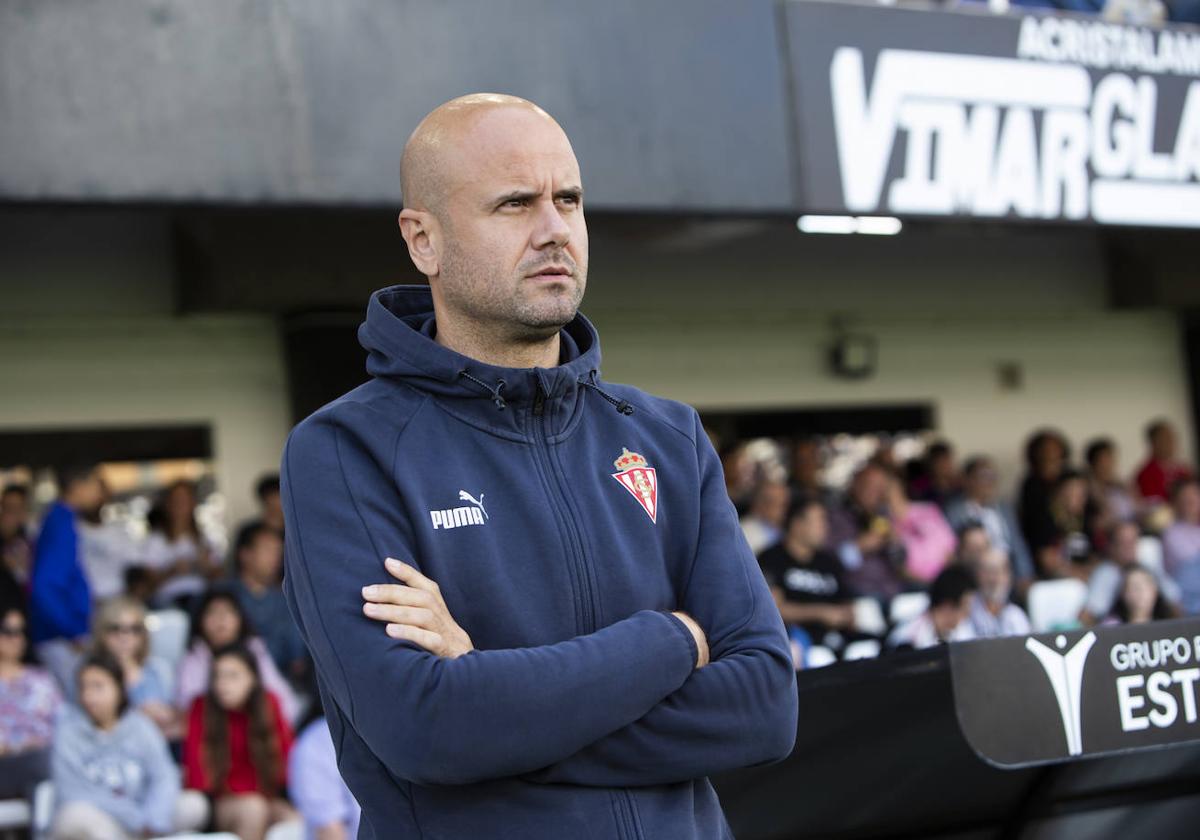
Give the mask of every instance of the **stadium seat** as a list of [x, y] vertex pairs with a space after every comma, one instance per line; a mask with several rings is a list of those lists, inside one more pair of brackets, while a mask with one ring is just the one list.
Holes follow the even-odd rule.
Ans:
[[881, 636], [887, 632], [887, 624], [878, 600], [871, 598], [859, 598], [853, 601], [855, 629], [860, 632], [865, 634]]
[[877, 657], [882, 649], [879, 641], [871, 639], [867, 639], [850, 643], [845, 649], [842, 657], [843, 661], [850, 661], [862, 659], [869, 659]]
[[28, 802], [22, 799], [12, 799], [8, 800], [0, 800], [0, 831], [7, 831], [26, 828], [30, 826], [32, 815], [32, 811]]
[[1056, 580], [1037, 581], [1030, 587], [1028, 595], [1028, 612], [1033, 631], [1038, 633], [1064, 629], [1070, 629], [1078, 626], [1078, 616], [1085, 606], [1087, 598], [1087, 585], [1081, 581], [1070, 577]]
[[929, 606], [929, 597], [927, 593], [921, 592], [908, 592], [898, 594], [892, 599], [889, 609], [889, 618], [892, 625], [899, 625], [911, 620], [925, 612]]
[[304, 827], [303, 822], [296, 820], [278, 824], [272, 827], [265, 836], [265, 840], [304, 840]]
[[1148, 535], [1139, 538], [1137, 549], [1137, 559], [1138, 563], [1155, 572], [1163, 572], [1164, 564], [1162, 543], [1158, 537]]
[[814, 645], [808, 649], [805, 664], [805, 668], [818, 668], [827, 666], [833, 664], [837, 661], [837, 657], [831, 649], [821, 645]]
[[146, 619], [151, 654], [164, 660], [170, 665], [173, 671], [183, 657], [186, 649], [190, 627], [190, 618], [186, 612], [178, 609], [167, 609], [151, 612]]

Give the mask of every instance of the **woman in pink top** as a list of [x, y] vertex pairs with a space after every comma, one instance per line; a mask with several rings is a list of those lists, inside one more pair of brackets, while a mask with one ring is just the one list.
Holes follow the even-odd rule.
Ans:
[[905, 572], [910, 578], [923, 583], [930, 583], [948, 563], [958, 545], [956, 537], [937, 504], [909, 501], [902, 481], [893, 476], [889, 481], [888, 492], [888, 510], [895, 531], [905, 546], [906, 552]]
[[203, 696], [208, 689], [213, 651], [234, 643], [243, 643], [255, 657], [264, 687], [276, 697], [284, 715], [289, 722], [295, 722], [300, 706], [294, 691], [277, 669], [264, 643], [256, 636], [235, 595], [227, 590], [213, 589], [205, 594], [193, 618], [191, 640], [188, 651], [180, 663], [176, 684], [176, 707], [186, 712], [197, 697]]

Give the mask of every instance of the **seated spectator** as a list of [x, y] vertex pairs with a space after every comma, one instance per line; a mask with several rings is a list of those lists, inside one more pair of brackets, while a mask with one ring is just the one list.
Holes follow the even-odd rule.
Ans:
[[56, 681], [47, 672], [28, 664], [29, 646], [24, 613], [18, 605], [11, 604], [0, 611], [0, 799], [27, 797], [35, 786], [49, 775], [49, 751], [55, 718], [62, 703]]
[[836, 501], [836, 496], [824, 480], [825, 454], [823, 442], [818, 436], [801, 436], [795, 440], [791, 452], [791, 470], [789, 487], [792, 499], [812, 498], [821, 502], [827, 508]]
[[953, 557], [957, 543], [955, 533], [950, 527], [937, 504], [931, 502], [909, 501], [903, 482], [894, 476], [888, 482], [887, 505], [892, 527], [904, 546], [905, 560], [904, 570], [906, 578], [925, 584], [933, 580]]
[[1104, 624], [1139, 624], [1173, 617], [1173, 612], [1160, 591], [1155, 576], [1147, 569], [1137, 564], [1126, 569], [1122, 584], [1120, 596], [1110, 617]]
[[351, 840], [356, 837], [360, 816], [360, 808], [338, 771], [335, 749], [327, 721], [324, 716], [318, 692], [313, 690], [314, 703], [306, 716], [307, 722], [300, 726], [288, 762], [289, 787], [294, 802], [304, 822], [306, 840]]
[[[1085, 624], [1094, 624], [1112, 613], [1117, 602], [1126, 571], [1138, 565], [1138, 547], [1141, 536], [1140, 529], [1134, 521], [1117, 522], [1109, 531], [1107, 556], [1097, 566], [1089, 578], [1087, 602], [1079, 620]], [[1178, 584], [1162, 570], [1151, 570], [1155, 576], [1158, 589], [1170, 603], [1178, 604], [1181, 597]]]
[[1137, 504], [1130, 487], [1119, 478], [1116, 445], [1111, 439], [1101, 438], [1090, 442], [1085, 451], [1089, 492], [1089, 505], [1093, 512], [1090, 518], [1091, 535], [1102, 552], [1106, 547], [1104, 541], [1114, 525], [1119, 522], [1136, 520], [1138, 513]]
[[930, 445], [923, 458], [920, 473], [909, 489], [909, 497], [915, 501], [933, 503], [943, 511], [958, 498], [961, 492], [961, 477], [955, 459], [955, 452], [950, 442], [939, 440]]
[[751, 549], [756, 555], [765, 549], [775, 544], [781, 539], [784, 520], [790, 504], [790, 492], [784, 483], [773, 481], [763, 481], [755, 490], [749, 512], [740, 519], [742, 530]]
[[1167, 572], [1173, 576], [1178, 576], [1185, 566], [1200, 562], [1200, 481], [1191, 477], [1178, 481], [1172, 490], [1171, 499], [1174, 512], [1174, 521], [1162, 534], [1164, 562]]
[[905, 546], [888, 516], [886, 501], [891, 474], [879, 464], [869, 462], [855, 474], [842, 505], [830, 511], [830, 547], [836, 550], [846, 572], [846, 582], [853, 591], [860, 595], [889, 600], [904, 588]]
[[245, 645], [255, 657], [264, 685], [277, 699], [288, 721], [294, 720], [298, 709], [298, 702], [294, 692], [276, 667], [264, 642], [255, 635], [236, 595], [226, 589], [214, 589], [204, 595], [193, 617], [188, 651], [181, 662], [176, 677], [176, 707], [183, 712], [189, 710], [196, 698], [208, 692], [212, 657], [212, 651], [236, 643]]
[[202, 829], [208, 819], [208, 806], [202, 795], [180, 792], [179, 774], [162, 735], [150, 720], [129, 706], [120, 665], [104, 653], [93, 653], [82, 662], [78, 675], [79, 708], [68, 707], [61, 716], [54, 736], [52, 768], [56, 805], [52, 834], [55, 840], [120, 840]]
[[1147, 459], [1137, 473], [1136, 480], [1137, 489], [1146, 502], [1166, 503], [1171, 490], [1179, 480], [1191, 478], [1193, 473], [1189, 467], [1177, 459], [1177, 436], [1173, 426], [1167, 420], [1159, 419], [1149, 424], [1145, 430], [1145, 436], [1149, 451]]
[[201, 532], [195, 516], [197, 501], [195, 485], [191, 481], [179, 480], [168, 486], [163, 492], [159, 505], [151, 514], [151, 531], [144, 546], [143, 562], [157, 577], [156, 605], [175, 606], [187, 609], [193, 600], [205, 591], [209, 582], [223, 572], [219, 551]]
[[757, 484], [757, 467], [749, 456], [745, 443], [736, 442], [721, 447], [720, 456], [727, 492], [739, 516], [743, 516], [748, 512]]
[[[282, 537], [284, 530], [284, 519], [280, 491], [280, 477], [278, 473], [270, 473], [262, 476], [255, 486], [255, 493], [259, 503], [259, 515], [245, 521], [238, 526], [237, 533], [242, 534], [253, 526], [266, 526]], [[237, 577], [237, 552], [236, 547], [231, 556], [231, 563], [227, 571], [232, 577]]]
[[93, 508], [80, 512], [80, 528], [82, 563], [93, 601], [101, 602], [125, 593], [125, 571], [140, 562], [140, 547], [134, 540], [123, 522], [103, 522], [102, 512], [109, 499], [109, 490], [101, 480], [101, 497]]
[[972, 569], [982, 556], [993, 547], [987, 531], [984, 525], [977, 521], [968, 521], [958, 527], [957, 534], [958, 543], [955, 558], [955, 562]]
[[1056, 526], [1051, 508], [1054, 494], [1063, 473], [1068, 469], [1071, 455], [1069, 445], [1062, 434], [1052, 429], [1041, 429], [1033, 434], [1026, 443], [1025, 452], [1027, 472], [1020, 487], [1018, 513], [1022, 534], [1037, 562], [1035, 543], [1046, 535], [1054, 533]]
[[75, 685], [74, 674], [80, 657], [86, 645], [91, 617], [91, 594], [82, 564], [79, 528], [79, 513], [98, 506], [102, 492], [101, 484], [94, 468], [86, 466], [64, 469], [60, 475], [61, 496], [47, 510], [36, 542], [30, 593], [30, 634], [40, 660], [58, 680], [65, 694], [70, 695]]
[[991, 460], [982, 456], [974, 456], [964, 464], [964, 491], [962, 496], [949, 505], [946, 517], [955, 531], [961, 531], [968, 523], [977, 522], [983, 527], [991, 545], [1010, 558], [1018, 590], [1027, 589], [1035, 575], [1034, 564], [1027, 545], [1011, 509], [999, 499], [997, 472]]
[[0, 596], [4, 603], [15, 602], [25, 606], [32, 567], [34, 541], [30, 524], [29, 491], [24, 485], [13, 484], [5, 487], [0, 495]]
[[1040, 577], [1047, 578], [1077, 577], [1085, 580], [1090, 573], [1093, 559], [1092, 543], [1086, 526], [1087, 485], [1081, 473], [1070, 470], [1061, 473], [1052, 497], [1050, 518], [1028, 536]]
[[887, 640], [888, 647], [896, 649], [912, 648], [921, 649], [934, 646], [943, 642], [968, 640], [974, 637], [967, 619], [975, 589], [975, 583], [969, 571], [956, 564], [943, 570], [934, 581], [930, 588], [930, 604], [927, 611], [895, 629]]
[[217, 650], [213, 656], [209, 691], [195, 699], [189, 711], [186, 743], [184, 751], [186, 787], [208, 794], [214, 802], [216, 829], [234, 833], [242, 840], [261, 840], [272, 825], [295, 818], [295, 812], [283, 798], [287, 783], [287, 768], [293, 734], [275, 696], [265, 689], [259, 675], [256, 656], [243, 645], [235, 644]]
[[844, 583], [841, 563], [825, 546], [828, 534], [827, 514], [823, 505], [815, 498], [804, 498], [793, 504], [788, 514], [784, 539], [759, 555], [759, 561], [785, 624], [800, 626], [814, 643], [827, 645], [825, 638], [832, 631], [853, 630], [854, 616], [851, 595]]
[[283, 554], [283, 541], [279, 532], [258, 521], [245, 526], [238, 535], [234, 554], [237, 577], [230, 587], [240, 600], [243, 610], [266, 644], [278, 669], [292, 679], [302, 679], [308, 667], [307, 651], [287, 607], [281, 585]]
[[142, 603], [127, 597], [117, 597], [104, 602], [98, 610], [93, 635], [95, 650], [109, 654], [120, 666], [124, 676], [124, 684], [130, 705], [154, 722], [169, 740], [178, 740], [182, 737], [181, 718], [173, 704], [173, 677], [170, 664], [150, 655], [149, 637], [146, 625], [146, 610]]
[[1010, 601], [1013, 587], [1013, 573], [1008, 557], [998, 548], [989, 548], [972, 568], [976, 578], [977, 590], [971, 600], [968, 622], [972, 635], [977, 638], [986, 638], [1027, 634], [1032, 631], [1026, 612]]

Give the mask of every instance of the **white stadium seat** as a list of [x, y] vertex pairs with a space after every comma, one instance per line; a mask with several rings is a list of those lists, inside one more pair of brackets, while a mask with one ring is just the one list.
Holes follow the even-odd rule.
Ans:
[[1078, 627], [1078, 616], [1085, 606], [1087, 598], [1087, 585], [1081, 581], [1070, 577], [1056, 580], [1039, 581], [1032, 584], [1028, 594], [1028, 612], [1033, 631], [1039, 633]]
[[162, 659], [170, 665], [173, 671], [183, 657], [186, 649], [190, 627], [190, 619], [187, 613], [178, 609], [166, 609], [152, 612], [147, 617], [146, 622], [151, 654]]
[[28, 828], [30, 826], [32, 815], [31, 807], [25, 800], [19, 799], [0, 800], [0, 831]]
[[850, 643], [845, 649], [842, 657], [843, 661], [850, 661], [862, 659], [870, 659], [878, 657], [881, 650], [881, 646], [879, 640], [866, 639]]
[[894, 625], [900, 625], [917, 617], [926, 611], [929, 606], [929, 595], [924, 592], [907, 592], [896, 595], [890, 603], [889, 614], [890, 622]]
[[806, 658], [805, 667], [810, 669], [824, 667], [833, 664], [837, 661], [837, 657], [831, 649], [821, 645], [814, 645], [808, 649]]
[[853, 602], [854, 616], [854, 629], [865, 634], [881, 636], [887, 632], [887, 624], [878, 600], [871, 598], [858, 598]]

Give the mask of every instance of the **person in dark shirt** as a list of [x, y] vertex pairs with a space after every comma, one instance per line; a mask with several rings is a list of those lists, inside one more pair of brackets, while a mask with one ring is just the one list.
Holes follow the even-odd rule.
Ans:
[[1071, 454], [1068, 442], [1060, 432], [1052, 429], [1041, 429], [1030, 436], [1025, 449], [1025, 458], [1028, 470], [1020, 488], [1018, 510], [1020, 527], [1026, 542], [1035, 555], [1039, 544], [1044, 546], [1046, 534], [1052, 534], [1056, 528], [1051, 507], [1055, 489], [1063, 472], [1069, 468]]
[[793, 504], [787, 516], [783, 540], [759, 554], [759, 563], [778, 605], [784, 622], [802, 627], [814, 642], [821, 643], [831, 631], [848, 631], [854, 629], [854, 612], [849, 591], [844, 581], [840, 562], [836, 556], [824, 548], [828, 534], [828, 517], [824, 505], [816, 498], [806, 497]]
[[1083, 474], [1073, 470], [1067, 470], [1060, 475], [1052, 495], [1048, 519], [1030, 533], [1030, 546], [1041, 578], [1078, 577], [1086, 581], [1093, 564], [1093, 548], [1087, 524], [1088, 487]]

